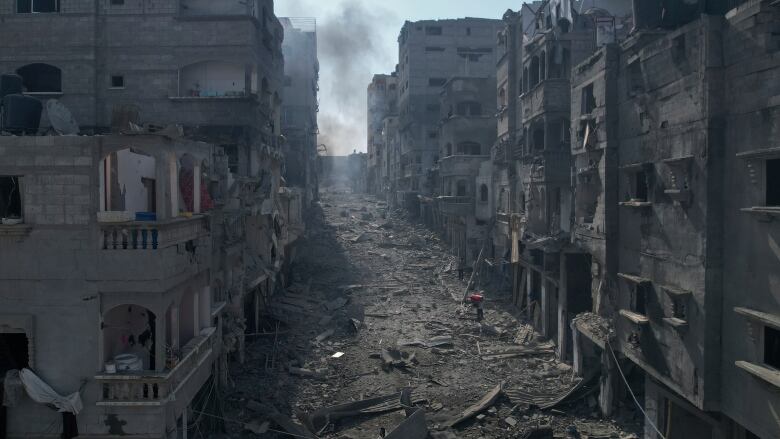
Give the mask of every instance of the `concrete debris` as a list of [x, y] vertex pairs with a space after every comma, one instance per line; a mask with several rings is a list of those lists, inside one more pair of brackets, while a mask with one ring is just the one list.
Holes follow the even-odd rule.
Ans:
[[244, 425], [245, 429], [255, 434], [262, 434], [267, 433], [270, 427], [270, 423], [267, 421], [261, 423], [255, 420], [251, 422]]
[[503, 383], [500, 383], [475, 404], [469, 407], [457, 416], [448, 421], [446, 425], [449, 427], [453, 427], [479, 414], [494, 404], [501, 394]]
[[424, 409], [417, 409], [409, 416], [390, 433], [385, 436], [386, 439], [426, 439], [429, 433], [426, 422]]
[[383, 363], [383, 369], [390, 371], [393, 367], [397, 368], [407, 368], [412, 367], [417, 364], [416, 353], [410, 353], [396, 349], [390, 348], [386, 348], [382, 350], [380, 355]]
[[317, 343], [321, 343], [330, 337], [334, 334], [334, 330], [333, 329], [329, 329], [321, 333], [315, 338], [315, 342]]
[[504, 418], [504, 422], [511, 427], [515, 427], [518, 423], [518, 422], [515, 418], [511, 417], [506, 417], [508, 418]]

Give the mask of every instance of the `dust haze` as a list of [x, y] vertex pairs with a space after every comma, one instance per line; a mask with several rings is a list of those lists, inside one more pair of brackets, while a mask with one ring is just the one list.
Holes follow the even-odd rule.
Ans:
[[290, 13], [300, 16], [318, 16], [318, 46], [320, 65], [320, 110], [318, 121], [320, 130], [319, 143], [327, 144], [329, 155], [344, 155], [356, 150], [366, 152], [366, 89], [374, 73], [392, 69], [386, 61], [397, 58], [394, 41], [387, 41], [386, 35], [397, 33], [402, 22], [393, 11], [380, 6], [369, 7], [355, 0], [347, 0], [332, 11], [317, 1], [292, 0], [285, 5]]

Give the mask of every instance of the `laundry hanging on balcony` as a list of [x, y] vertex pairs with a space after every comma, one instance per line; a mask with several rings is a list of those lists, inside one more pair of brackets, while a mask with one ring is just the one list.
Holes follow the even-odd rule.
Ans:
[[53, 405], [59, 412], [77, 414], [84, 408], [79, 391], [66, 396], [61, 396], [29, 369], [22, 369], [19, 375], [23, 385], [28, 395], [36, 402], [47, 405]]

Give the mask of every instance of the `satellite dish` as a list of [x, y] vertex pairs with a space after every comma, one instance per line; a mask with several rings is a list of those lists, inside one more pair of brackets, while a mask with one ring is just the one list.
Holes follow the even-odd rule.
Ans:
[[58, 133], [62, 135], [73, 135], [78, 134], [80, 130], [79, 127], [68, 108], [64, 106], [61, 102], [55, 99], [51, 99], [46, 102], [47, 114], [52, 127]]

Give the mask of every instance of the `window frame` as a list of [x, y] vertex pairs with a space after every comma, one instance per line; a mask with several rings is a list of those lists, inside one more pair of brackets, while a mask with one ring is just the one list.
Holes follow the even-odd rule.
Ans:
[[[41, 14], [60, 13], [61, 6], [60, 4], [60, 0], [49, 0], [54, 2], [54, 11], [35, 11], [35, 5], [36, 1], [42, 1], [40, 0], [16, 0], [16, 5], [15, 10], [17, 14]], [[20, 3], [29, 2], [30, 12], [20, 11]]]

